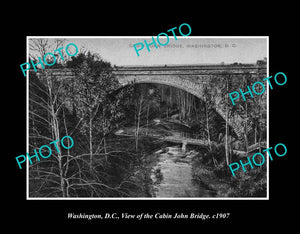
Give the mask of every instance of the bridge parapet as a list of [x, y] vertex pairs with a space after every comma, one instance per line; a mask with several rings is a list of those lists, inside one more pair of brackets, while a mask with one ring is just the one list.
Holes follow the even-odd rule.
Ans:
[[243, 73], [252, 72], [256, 70], [262, 70], [266, 69], [266, 65], [259, 65], [252, 63], [250, 64], [242, 64], [238, 65], [234, 64], [229, 65], [211, 64], [189, 65], [176, 65], [154, 66], [115, 66], [113, 71], [117, 74], [129, 74], [133, 73], [146, 74], [156, 74], [169, 73], [176, 74], [180, 73], [189, 74], [209, 74], [213, 73], [217, 74], [230, 73]]
[[[113, 74], [121, 80], [125, 77], [140, 76], [154, 76], [171, 75], [182, 76], [183, 79], [185, 76], [189, 76], [189, 79], [193, 80], [200, 75], [202, 76], [203, 81], [209, 81], [212, 75], [216, 75], [223, 76], [227, 74], [259, 74], [266, 75], [266, 65], [249, 64], [235, 65], [214, 65], [210, 64], [208, 65], [185, 65], [145, 66], [117, 66], [112, 70]], [[75, 76], [74, 72], [68, 68], [63, 68], [61, 69], [38, 69], [37, 75], [41, 77], [47, 75], [54, 77], [61, 78], [74, 78]], [[33, 70], [30, 71], [33, 72]]]
[[48, 76], [48, 77], [55, 78], [59, 80], [64, 79], [75, 79], [75, 74], [71, 69], [65, 68], [63, 69], [42, 69], [38, 70], [37, 75], [40, 79], [43, 79]]

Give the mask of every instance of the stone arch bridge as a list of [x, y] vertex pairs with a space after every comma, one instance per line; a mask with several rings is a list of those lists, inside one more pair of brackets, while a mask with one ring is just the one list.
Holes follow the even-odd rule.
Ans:
[[[266, 77], [266, 64], [258, 60], [256, 64], [240, 64], [222, 65], [218, 64], [212, 65], [175, 65], [153, 66], [115, 66], [113, 69], [113, 73], [119, 81], [122, 86], [124, 86], [133, 82], [138, 83], [155, 83], [169, 85], [186, 91], [203, 100], [203, 92], [205, 85], [212, 81], [213, 79], [219, 81], [229, 78], [236, 82], [240, 83], [242, 88], [243, 76], [249, 76], [254, 78], [258, 77], [262, 79]], [[49, 69], [45, 70], [41, 70], [36, 74], [42, 78], [46, 76], [55, 77], [59, 79], [75, 79], [75, 76], [71, 69]], [[216, 110], [225, 120], [226, 116], [225, 108], [221, 101], [227, 94], [221, 93], [221, 89], [217, 89], [218, 93], [215, 103]], [[229, 124], [233, 129], [239, 139], [241, 136], [240, 132], [242, 128], [242, 118], [239, 116], [234, 116], [229, 120]]]

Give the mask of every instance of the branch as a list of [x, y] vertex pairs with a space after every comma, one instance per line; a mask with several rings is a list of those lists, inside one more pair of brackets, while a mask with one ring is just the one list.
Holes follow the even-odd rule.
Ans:
[[49, 93], [43, 89], [38, 85], [35, 83], [31, 82], [28, 84], [33, 85], [37, 88], [42, 92], [45, 94], [46, 94], [46, 97], [47, 95], [49, 99]]
[[48, 107], [43, 105], [40, 103], [35, 101], [31, 98], [29, 98], [29, 101], [34, 102], [34, 103], [48, 111], [50, 114], [51, 112], [51, 111]]
[[44, 139], [48, 141], [55, 141], [53, 139], [45, 136], [39, 135], [29, 135], [29, 137], [40, 138], [40, 139]]
[[32, 111], [29, 110], [29, 114], [30, 114], [34, 115], [48, 123], [49, 125], [53, 127], [53, 124], [43, 117], [37, 114]]
[[78, 122], [74, 129], [70, 134], [69, 136], [72, 136], [73, 132], [76, 130], [80, 123], [83, 119], [82, 117]]
[[80, 186], [91, 186], [96, 185], [104, 187], [114, 191], [118, 191], [118, 189], [114, 188], [111, 187], [102, 183], [93, 182], [89, 182], [83, 179], [78, 179], [81, 180], [86, 183], [75, 183], [70, 185], [69, 187]]
[[[60, 176], [54, 173], [42, 170], [38, 169], [39, 170], [35, 169], [30, 169], [30, 171], [34, 171], [32, 172], [36, 171], [40, 173], [44, 173], [52, 175], [52, 176], [60, 178]], [[30, 166], [28, 167], [34, 166], [34, 164]]]

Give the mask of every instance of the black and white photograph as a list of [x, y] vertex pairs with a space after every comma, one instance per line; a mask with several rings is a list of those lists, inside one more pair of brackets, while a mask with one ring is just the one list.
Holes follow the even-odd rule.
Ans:
[[[180, 200], [269, 200], [269, 168], [270, 160], [266, 150], [269, 146], [269, 102], [270, 82], [275, 86], [274, 80], [264, 80], [269, 74], [269, 36], [225, 36], [207, 37], [191, 36], [164, 37], [137, 36], [27, 36], [27, 60], [23, 67], [22, 75], [26, 76], [27, 100], [26, 116], [28, 161], [19, 158], [18, 166], [26, 171], [26, 192], [28, 200]], [[278, 83], [283, 79], [278, 76]]]

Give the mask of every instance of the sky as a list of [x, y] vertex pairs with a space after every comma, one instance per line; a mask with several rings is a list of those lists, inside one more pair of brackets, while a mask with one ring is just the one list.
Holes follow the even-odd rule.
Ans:
[[[129, 65], [166, 65], [205, 64], [232, 63], [236, 62], [241, 63], [256, 63], [257, 60], [261, 60], [268, 57], [268, 46], [267, 37], [197, 37], [189, 36], [185, 37], [177, 36], [177, 40], [170, 36], [168, 45], [157, 48], [153, 45], [150, 48], [150, 53], [147, 49], [144, 40], [150, 44], [152, 40], [151, 36], [147, 37], [63, 37], [67, 39], [65, 45], [72, 43], [76, 44], [79, 50], [84, 48], [100, 55], [105, 60], [116, 66]], [[133, 45], [143, 42], [145, 47], [139, 51], [140, 56], [137, 55]], [[162, 44], [167, 44], [167, 37], [161, 36], [159, 39]], [[53, 40], [57, 37], [52, 37], [48, 40]], [[140, 48], [141, 44], [136, 47]], [[153, 37], [156, 41], [156, 36]]]

